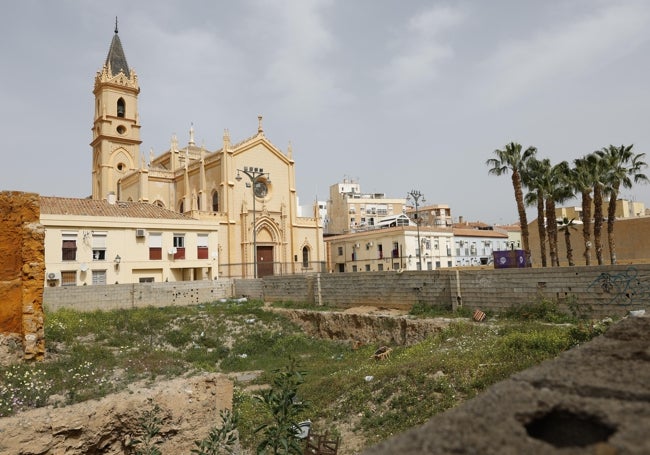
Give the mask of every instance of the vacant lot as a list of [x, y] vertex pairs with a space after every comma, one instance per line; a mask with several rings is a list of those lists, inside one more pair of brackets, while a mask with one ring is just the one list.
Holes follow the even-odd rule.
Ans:
[[[235, 380], [234, 410], [240, 415], [239, 426], [242, 447], [250, 451], [260, 440], [254, 429], [269, 418], [253, 395], [269, 384], [275, 370], [296, 358], [307, 375], [299, 390], [300, 398], [310, 405], [301, 418], [312, 420], [316, 432], [328, 431], [343, 438], [339, 454], [352, 454], [367, 446], [425, 421], [434, 414], [453, 407], [513, 373], [552, 357], [602, 331], [604, 327], [559, 314], [555, 305], [547, 302], [479, 323], [467, 318], [454, 318], [446, 327], [411, 346], [393, 346], [389, 357], [379, 361], [372, 357], [379, 345], [371, 341], [364, 344], [347, 340], [324, 340], [307, 337], [306, 332], [260, 302], [219, 301], [190, 307], [172, 307], [85, 313], [63, 310], [46, 315], [47, 360], [41, 363], [0, 368], [0, 416], [8, 416], [31, 408], [50, 405], [59, 407], [120, 392], [136, 382], [142, 387], [162, 380], [208, 372], [230, 373]], [[425, 308], [417, 308], [412, 317], [453, 316], [429, 312]]]

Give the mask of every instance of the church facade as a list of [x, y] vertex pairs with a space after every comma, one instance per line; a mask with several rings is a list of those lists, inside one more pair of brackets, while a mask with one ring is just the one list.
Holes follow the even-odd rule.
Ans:
[[257, 130], [248, 138], [233, 145], [228, 131], [224, 130], [221, 147], [215, 151], [195, 144], [193, 127], [187, 144], [180, 145], [176, 136], [172, 137], [170, 148], [158, 156], [151, 154], [145, 158], [140, 149], [140, 120], [138, 110], [139, 81], [134, 71], [129, 68], [116, 27], [105, 63], [94, 79], [94, 113], [92, 146], [92, 199], [147, 203], [200, 220], [207, 221], [218, 235], [219, 276], [251, 278], [271, 275], [319, 272], [325, 268], [325, 257], [322, 223], [316, 210], [308, 217], [299, 216], [295, 180], [295, 165], [291, 146], [284, 152], [270, 142], [264, 133], [261, 115], [257, 120]]

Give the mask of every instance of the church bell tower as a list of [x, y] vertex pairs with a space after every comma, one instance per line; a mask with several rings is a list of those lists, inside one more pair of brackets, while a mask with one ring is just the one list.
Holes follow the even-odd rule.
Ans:
[[101, 70], [97, 72], [93, 91], [95, 100], [92, 148], [93, 157], [92, 164], [92, 199], [106, 199], [110, 192], [120, 199], [120, 180], [139, 166], [140, 127], [137, 101], [140, 90], [136, 73], [128, 65], [118, 33], [117, 18], [115, 28], [106, 60]]

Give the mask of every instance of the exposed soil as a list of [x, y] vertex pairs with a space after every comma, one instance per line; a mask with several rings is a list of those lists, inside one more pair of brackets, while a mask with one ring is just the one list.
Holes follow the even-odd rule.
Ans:
[[[245, 385], [256, 378], [259, 372], [241, 372], [227, 376], [219, 374], [176, 379], [162, 382], [132, 384], [127, 391], [111, 395], [104, 398], [59, 408], [51, 406], [24, 412], [12, 417], [0, 419], [0, 454], [30, 455], [63, 454], [98, 454], [115, 455], [128, 453], [127, 446], [140, 427], [137, 420], [144, 409], [151, 408], [151, 402], [159, 405], [164, 418], [161, 433], [166, 441], [160, 447], [163, 454], [189, 454], [195, 442], [206, 437], [219, 418], [219, 410], [232, 405], [233, 382], [252, 392], [259, 389], [260, 385], [250, 386]], [[270, 310], [280, 312], [301, 325], [313, 336], [347, 340], [351, 342], [381, 344], [410, 344], [431, 331], [436, 331], [449, 324], [447, 320], [420, 320], [407, 318], [406, 311], [373, 307], [357, 307], [338, 312], [311, 312], [300, 310], [289, 310], [266, 307]], [[365, 439], [354, 432], [356, 416], [349, 416], [348, 421], [337, 425], [342, 437], [338, 455], [350, 455], [360, 453], [365, 446]], [[7, 357], [15, 357], [15, 350], [6, 349]]]

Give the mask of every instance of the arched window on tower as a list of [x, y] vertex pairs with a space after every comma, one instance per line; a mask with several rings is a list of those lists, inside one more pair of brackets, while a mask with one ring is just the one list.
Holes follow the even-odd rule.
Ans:
[[216, 190], [213, 194], [212, 199], [212, 211], [214, 212], [218, 212], [219, 210], [219, 200], [218, 193]]
[[302, 264], [303, 268], [308, 268], [309, 266], [309, 249], [306, 245], [302, 250]]
[[201, 197], [199, 194], [196, 199], [197, 201], [197, 210], [201, 211]]
[[181, 199], [179, 206], [179, 213], [184, 213], [184, 205], [182, 200]]
[[117, 116], [123, 118], [125, 117], [125, 102], [123, 98], [119, 98], [117, 102]]

